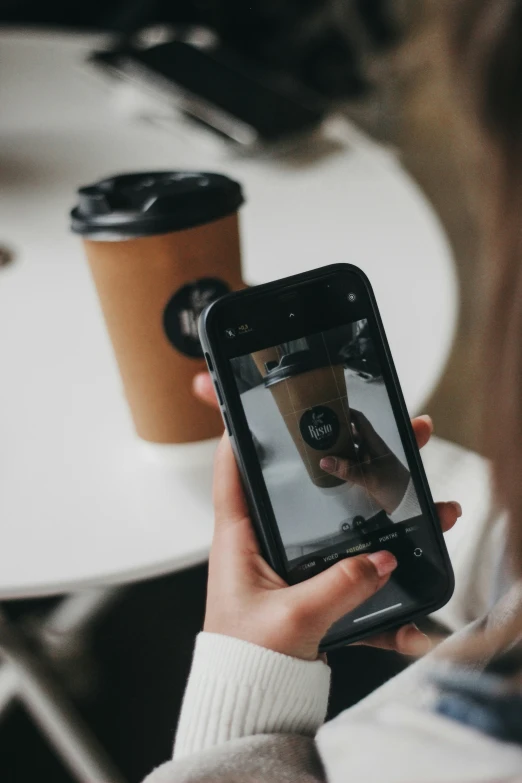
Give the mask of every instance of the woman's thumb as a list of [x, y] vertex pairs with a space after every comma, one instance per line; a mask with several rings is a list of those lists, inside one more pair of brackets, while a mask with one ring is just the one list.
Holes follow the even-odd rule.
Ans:
[[379, 590], [388, 580], [390, 574], [397, 567], [397, 560], [393, 554], [385, 550], [374, 553], [346, 558], [320, 574], [292, 588], [303, 610], [309, 619], [324, 625], [324, 633], [335, 622], [340, 619], [347, 613], [355, 609]]
[[332, 456], [323, 457], [320, 461], [320, 466], [322, 470], [346, 482], [351, 482], [359, 484], [364, 483], [360, 468], [357, 464], [347, 459], [330, 455]]
[[217, 528], [240, 521], [249, 515], [235, 458], [226, 432], [222, 438], [215, 455], [215, 460], [213, 490], [213, 503], [215, 511], [215, 518]]

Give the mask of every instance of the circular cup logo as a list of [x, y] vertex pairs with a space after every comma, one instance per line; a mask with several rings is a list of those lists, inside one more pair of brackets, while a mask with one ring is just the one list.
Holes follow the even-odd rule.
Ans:
[[336, 414], [332, 409], [325, 406], [317, 406], [306, 411], [302, 416], [299, 424], [301, 434], [306, 444], [312, 448], [318, 450], [326, 450], [334, 446], [339, 436], [340, 430], [340, 425], [339, 420]]
[[174, 294], [165, 307], [163, 318], [163, 326], [168, 339], [175, 348], [187, 356], [194, 358], [204, 357], [198, 334], [198, 320], [201, 313], [211, 302], [229, 292], [229, 286], [220, 279], [210, 278], [202, 278], [185, 285]]

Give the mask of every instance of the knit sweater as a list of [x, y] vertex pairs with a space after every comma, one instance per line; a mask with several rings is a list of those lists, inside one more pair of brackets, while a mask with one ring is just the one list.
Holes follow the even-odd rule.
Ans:
[[[506, 742], [444, 716], [434, 709], [434, 674], [451, 665], [443, 662], [454, 654], [468, 633], [465, 629], [351, 709], [324, 725], [329, 688], [329, 669], [323, 661], [305, 662], [236, 639], [203, 632], [198, 638], [176, 738], [173, 760], [156, 769], [145, 783], [189, 783], [245, 781], [280, 783], [295, 781], [342, 783], [413, 783], [503, 781], [522, 779], [522, 745]], [[522, 590], [518, 586], [497, 606], [487, 621], [492, 626], [504, 623], [522, 607]], [[486, 662], [480, 661], [468, 670], [477, 672]]]

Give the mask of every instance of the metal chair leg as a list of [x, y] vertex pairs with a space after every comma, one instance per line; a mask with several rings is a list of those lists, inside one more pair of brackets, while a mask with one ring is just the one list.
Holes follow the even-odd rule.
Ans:
[[17, 674], [15, 670], [7, 664], [0, 665], [0, 715], [6, 710], [9, 705], [16, 697], [19, 691], [19, 682]]
[[5, 661], [1, 671], [7, 670], [10, 674], [4, 675], [6, 683], [16, 683], [16, 691], [13, 695], [19, 698], [54, 748], [57, 754], [68, 768], [79, 783], [125, 783], [123, 778], [73, 706], [43, 662], [35, 655], [23, 638], [4, 616], [0, 614], [0, 655]]

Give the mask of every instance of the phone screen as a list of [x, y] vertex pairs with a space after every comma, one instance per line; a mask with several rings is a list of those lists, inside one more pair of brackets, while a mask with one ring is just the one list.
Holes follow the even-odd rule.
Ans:
[[[394, 415], [392, 382], [375, 325], [370, 317], [359, 317], [328, 329], [292, 335], [292, 339], [228, 358], [269, 498], [286, 562], [288, 582], [295, 583], [316, 574], [343, 558], [386, 548], [396, 554], [399, 564], [385, 588], [333, 627], [328, 636], [361, 630], [365, 623], [407, 613], [436, 596], [447, 581], [447, 571], [424, 494], [407, 454], [408, 448]], [[236, 338], [236, 329], [227, 336]]]

